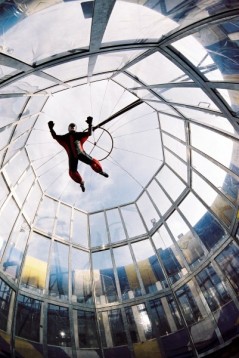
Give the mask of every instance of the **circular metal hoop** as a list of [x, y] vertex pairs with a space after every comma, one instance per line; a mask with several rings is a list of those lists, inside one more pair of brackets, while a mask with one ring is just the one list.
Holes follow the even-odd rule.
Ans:
[[94, 147], [98, 147], [101, 151], [102, 150], [106, 152], [106, 155], [100, 158], [97, 158], [97, 160], [102, 161], [106, 159], [111, 153], [113, 149], [113, 138], [109, 131], [102, 127], [98, 127], [94, 130], [96, 131], [99, 130], [99, 129], [103, 131], [102, 133], [106, 133], [109, 137], [109, 143], [110, 141], [109, 148], [110, 149], [103, 149], [97, 144], [99, 141], [102, 135], [103, 134], [101, 134], [96, 142], [92, 143], [93, 145], [93, 147], [92, 152], [94, 148]]

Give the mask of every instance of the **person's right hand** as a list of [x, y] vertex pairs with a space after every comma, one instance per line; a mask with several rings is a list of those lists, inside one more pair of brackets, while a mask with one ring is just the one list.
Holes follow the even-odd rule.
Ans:
[[55, 125], [53, 121], [49, 121], [48, 123], [49, 129], [52, 129], [54, 126]]

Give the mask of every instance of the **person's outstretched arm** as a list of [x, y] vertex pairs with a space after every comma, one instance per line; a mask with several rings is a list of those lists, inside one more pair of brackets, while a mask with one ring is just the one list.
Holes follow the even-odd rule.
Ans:
[[48, 124], [48, 126], [50, 130], [52, 136], [55, 140], [57, 137], [57, 135], [54, 129], [53, 128], [55, 124], [53, 121], [49, 121]]
[[93, 118], [90, 116], [88, 116], [86, 122], [87, 124], [88, 122], [88, 134], [89, 136], [92, 135], [92, 126]]

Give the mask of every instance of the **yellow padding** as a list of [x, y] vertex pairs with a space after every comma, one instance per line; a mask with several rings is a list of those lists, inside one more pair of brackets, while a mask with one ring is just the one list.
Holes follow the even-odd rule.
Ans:
[[154, 284], [157, 280], [154, 273], [152, 269], [152, 267], [148, 259], [144, 259], [146, 260], [139, 261], [138, 264], [140, 272], [143, 282], [145, 285], [149, 285]]
[[162, 355], [159, 349], [158, 343], [157, 343], [156, 339], [154, 339], [140, 343], [134, 343], [133, 346], [134, 351], [135, 355], [135, 358], [162, 358]]
[[45, 288], [45, 283], [47, 268], [47, 263], [43, 261], [33, 257], [29, 256], [27, 256], [25, 260], [25, 263], [23, 268], [22, 277], [22, 283], [27, 284], [25, 285], [33, 286], [39, 288]]
[[134, 265], [135, 264], [131, 264], [126, 266], [125, 265], [125, 269], [127, 277], [130, 287], [132, 290], [136, 289], [140, 287], [139, 282], [137, 277], [136, 272]]
[[6, 333], [2, 331], [0, 331], [0, 335], [10, 346], [10, 339], [11, 339], [10, 335], [9, 335]]
[[43, 358], [43, 356], [40, 352], [35, 349], [33, 345], [26, 341], [18, 338], [16, 338], [15, 343], [15, 348], [18, 354], [19, 353], [22, 357], [29, 358]]

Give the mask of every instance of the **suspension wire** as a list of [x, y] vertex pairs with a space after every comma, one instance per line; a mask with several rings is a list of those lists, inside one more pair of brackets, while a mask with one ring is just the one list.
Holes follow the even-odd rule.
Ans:
[[[71, 180], [72, 179], [68, 178], [67, 182], [63, 189], [62, 190], [62, 191], [58, 197], [58, 198], [56, 199], [61, 200], [61, 198], [63, 194], [64, 190], [65, 191]], [[59, 176], [61, 177], [64, 173], [64, 172]], [[57, 180], [59, 177], [56, 178], [56, 179]]]
[[109, 79], [108, 78], [107, 84], [105, 88], [105, 89], [102, 102], [101, 105], [100, 111], [99, 114], [99, 118], [100, 120], [101, 116], [103, 105], [105, 100], [106, 94], [108, 87], [109, 83]]
[[[58, 166], [58, 165], [64, 163], [62, 162], [66, 161], [66, 158], [64, 158], [64, 159], [49, 169], [44, 172], [40, 175], [37, 177], [39, 178], [47, 173]], [[40, 167], [35, 170], [37, 170], [41, 167], [40, 165]]]
[[54, 158], [59, 154], [63, 152], [63, 148], [62, 150], [58, 151], [55, 155], [50, 157], [47, 161], [40, 165], [39, 167], [35, 168], [35, 170], [38, 170], [39, 169], [47, 163]]
[[[61, 174], [56, 177], [53, 181], [49, 183], [44, 191], [45, 194], [46, 192], [48, 189], [48, 188], [52, 186], [52, 184], [54, 184], [59, 178], [60, 177], [64, 175], [65, 173], [66, 172], [62, 172]], [[42, 176], [41, 174], [39, 177]], [[47, 170], [46, 173], [48, 172]]]
[[162, 161], [162, 160], [155, 157], [149, 156], [145, 154], [137, 152], [130, 150], [129, 150], [122, 148], [114, 147], [114, 149], [125, 151], [130, 153], [138, 155], [149, 158], [150, 159], [156, 160], [158, 161]]
[[106, 159], [110, 161], [111, 159], [111, 162], [121, 169], [123, 171], [129, 175], [143, 190], [144, 188], [144, 186], [130, 173], [124, 168], [121, 166], [119, 162], [112, 158], [112, 156], [111, 156], [108, 158]]
[[117, 106], [121, 99], [125, 93], [126, 89], [124, 89], [124, 90], [120, 96], [119, 97], [111, 112], [111, 116], [112, 115], [114, 110]]
[[[140, 116], [136, 116], [138, 117], [131, 119], [132, 120], [128, 121], [127, 122], [122, 124], [111, 131], [111, 134], [121, 128], [125, 126], [129, 123], [131, 123], [137, 120], [145, 117], [155, 112], [156, 111], [151, 111], [153, 112], [150, 112], [146, 114]], [[109, 129], [113, 127], [112, 126], [115, 124], [112, 124], [110, 128], [109, 126]]]
[[135, 132], [131, 132], [129, 133], [116, 136], [113, 137], [113, 139], [127, 136], [131, 135], [129, 136], [133, 135], [147, 132], [152, 131], [159, 129], [161, 128], [157, 127], [155, 128], [149, 129]]

